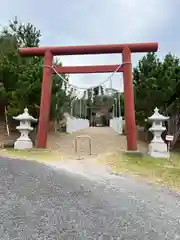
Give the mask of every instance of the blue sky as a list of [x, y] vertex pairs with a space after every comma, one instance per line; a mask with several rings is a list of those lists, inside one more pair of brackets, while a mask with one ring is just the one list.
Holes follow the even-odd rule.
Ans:
[[[142, 0], [53, 0], [49, 1], [45, 0], [34, 0], [28, 1], [18, 0], [14, 1], [10, 0], [6, 0], [1, 3], [0, 25], [8, 25], [8, 21], [12, 19], [16, 16], [24, 23], [30, 22], [42, 31], [41, 45], [71, 45], [94, 44], [102, 44], [123, 43], [157, 41], [159, 44], [158, 56], [162, 59], [166, 53], [171, 52], [179, 56], [180, 54], [180, 13], [180, 0], [152, 0], [148, 1]], [[64, 65], [83, 65], [106, 64], [117, 64], [121, 63], [121, 55], [103, 55], [99, 56], [93, 55], [91, 56], [72, 56], [60, 57]], [[84, 75], [70, 75], [70, 79], [73, 84], [80, 86], [93, 86], [107, 78], [109, 74], [89, 74]], [[116, 74], [113, 79], [113, 86], [122, 90], [123, 87], [121, 74]], [[133, 54], [133, 64], [135, 65], [137, 61], [142, 55], [138, 54]]]

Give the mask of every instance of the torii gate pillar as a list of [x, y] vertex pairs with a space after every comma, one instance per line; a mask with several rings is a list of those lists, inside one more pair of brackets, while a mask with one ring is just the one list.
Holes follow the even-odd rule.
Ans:
[[45, 53], [44, 58], [44, 67], [42, 83], [41, 95], [40, 110], [39, 121], [38, 125], [37, 144], [37, 148], [45, 148], [47, 144], [47, 140], [49, 127], [49, 120], [51, 101], [52, 81], [52, 68], [49, 67], [52, 66], [53, 56], [51, 52], [47, 50]]
[[125, 118], [125, 124], [127, 140], [127, 149], [131, 151], [136, 151], [137, 149], [137, 141], [136, 137], [137, 133], [136, 126], [135, 118], [134, 99], [133, 83], [132, 76], [132, 69], [131, 56], [131, 52], [129, 48], [125, 46], [122, 52], [122, 61], [123, 63], [127, 63], [129, 64], [124, 64], [123, 69], [123, 73], [124, 93], [124, 98]]

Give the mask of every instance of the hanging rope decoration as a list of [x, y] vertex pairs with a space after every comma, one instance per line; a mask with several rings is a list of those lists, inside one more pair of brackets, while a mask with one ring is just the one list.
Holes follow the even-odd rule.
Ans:
[[65, 78], [60, 75], [62, 74], [59, 74], [53, 66], [48, 65], [44, 65], [44, 67], [47, 67], [52, 69], [62, 80], [67, 86], [68, 88], [72, 87], [72, 88], [77, 90], [78, 89], [80, 91], [84, 90], [85, 91], [91, 90], [96, 88], [100, 86], [104, 86], [105, 84], [105, 83], [109, 82], [110, 84], [109, 88], [110, 87], [111, 89], [112, 85], [112, 78], [115, 73], [124, 65], [127, 64], [131, 64], [131, 62], [125, 62], [123, 63], [117, 67], [117, 68], [109, 77], [99, 84], [92, 87], [87, 88], [79, 87], [69, 83]]
[[[98, 89], [98, 96], [102, 96], [104, 91], [105, 94], [109, 94], [109, 91], [113, 90], [112, 87], [112, 78], [117, 71], [124, 65], [127, 64], [131, 64], [131, 62], [125, 62], [123, 63], [117, 67], [117, 68], [108, 78], [103, 81], [98, 85], [91, 87], [87, 88], [79, 87], [69, 83], [64, 77], [62, 77], [60, 73], [58, 73], [54, 67], [49, 65], [44, 65], [44, 67], [46, 67], [50, 68], [59, 76], [62, 81], [61, 82], [61, 88], [65, 93], [66, 95], [71, 94], [71, 95], [74, 99], [79, 99], [80, 101], [80, 116], [82, 115], [81, 110], [82, 109], [81, 100], [88, 100], [90, 97], [91, 101], [93, 101], [94, 89]], [[106, 84], [109, 83], [109, 88], [106, 87]], [[73, 112], [72, 110], [71, 108], [71, 112]]]

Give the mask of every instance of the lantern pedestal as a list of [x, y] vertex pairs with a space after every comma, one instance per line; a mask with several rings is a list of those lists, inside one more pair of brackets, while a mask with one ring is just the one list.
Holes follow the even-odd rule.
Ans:
[[30, 131], [34, 130], [32, 129], [34, 128], [30, 127], [23, 128], [19, 126], [15, 128], [17, 129], [17, 131], [18, 129], [21, 134], [19, 138], [18, 138], [14, 144], [14, 149], [29, 149], [33, 148], [33, 144], [31, 140], [28, 135]]
[[158, 141], [153, 142], [153, 140], [149, 145], [149, 154], [151, 157], [158, 158], [169, 158], [169, 153], [167, 149], [167, 145], [162, 139], [162, 142], [156, 142]]

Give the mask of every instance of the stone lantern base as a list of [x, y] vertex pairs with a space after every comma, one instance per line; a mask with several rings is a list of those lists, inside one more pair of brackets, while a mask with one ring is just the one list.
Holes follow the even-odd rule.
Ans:
[[33, 144], [31, 140], [29, 139], [24, 140], [26, 139], [17, 139], [15, 143], [14, 144], [14, 149], [20, 149], [18, 150], [27, 149], [32, 149], [33, 148]]
[[151, 142], [149, 145], [149, 154], [151, 157], [158, 158], [169, 158], [169, 153], [167, 149], [167, 144], [164, 142]]

